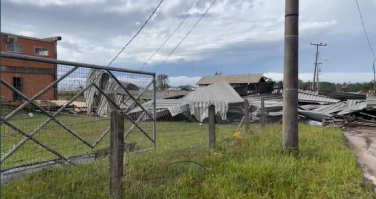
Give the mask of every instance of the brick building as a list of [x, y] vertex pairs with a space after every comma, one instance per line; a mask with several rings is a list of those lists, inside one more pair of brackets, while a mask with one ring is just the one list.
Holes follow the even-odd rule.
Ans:
[[[26, 96], [30, 98], [53, 82], [57, 77], [57, 68], [55, 64], [52, 64], [5, 58], [1, 58], [1, 78], [5, 81], [12, 85]], [[57, 59], [57, 41], [61, 40], [61, 36], [42, 39], [29, 37], [1, 32], [1, 52], [16, 53], [30, 56], [34, 56], [53, 59]], [[21, 100], [20, 96], [15, 93], [2, 84], [1, 85], [1, 93], [2, 99], [17, 100]], [[57, 99], [57, 90], [56, 87], [51, 89], [37, 99], [42, 100], [52, 100]]]

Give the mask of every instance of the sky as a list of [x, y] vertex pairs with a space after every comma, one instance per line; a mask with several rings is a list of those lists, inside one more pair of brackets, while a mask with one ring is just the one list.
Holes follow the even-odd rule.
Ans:
[[[220, 71], [225, 75], [253, 73], [257, 74], [262, 73], [267, 77], [280, 81], [283, 76], [284, 18], [284, 0], [218, 0], [176, 50], [161, 67], [156, 67], [178, 45], [209, 6], [213, 0], [203, 0], [193, 9], [198, 0], [164, 0], [160, 7], [140, 33], [110, 66], [147, 71], [155, 71], [159, 74], [168, 74], [171, 86], [176, 86], [189, 84], [194, 85], [202, 76], [211, 75]], [[107, 66], [146, 21], [158, 4], [160, 0], [1, 0], [1, 31], [4, 32], [42, 38], [61, 35], [62, 39], [58, 45], [58, 59], [102, 65]], [[373, 77], [372, 62], [373, 58], [365, 36], [355, 0], [305, 0], [300, 2], [299, 33], [299, 78], [305, 81], [312, 80], [316, 48], [309, 43], [327, 43], [326, 47], [320, 47], [319, 61], [322, 62], [320, 80], [339, 83], [346, 82], [361, 82], [372, 81]], [[372, 47], [376, 52], [376, 0], [358, 0]], [[189, 13], [191, 13], [185, 22], [158, 52], [144, 66], [144, 64], [172, 33]]]

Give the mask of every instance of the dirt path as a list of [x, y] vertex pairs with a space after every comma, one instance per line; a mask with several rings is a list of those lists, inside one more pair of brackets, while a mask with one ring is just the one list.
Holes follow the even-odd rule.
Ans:
[[347, 129], [344, 133], [349, 143], [356, 154], [359, 162], [362, 166], [364, 171], [364, 176], [373, 182], [375, 186], [375, 193], [376, 191], [376, 129], [356, 129]]

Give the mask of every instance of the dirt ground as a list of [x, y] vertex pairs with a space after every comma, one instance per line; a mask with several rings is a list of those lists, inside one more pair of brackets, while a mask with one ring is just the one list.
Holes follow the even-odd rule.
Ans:
[[358, 127], [356, 128], [351, 128], [345, 129], [344, 133], [348, 141], [354, 152], [357, 156], [359, 162], [363, 168], [364, 172], [364, 176], [373, 182], [375, 186], [375, 192], [376, 190], [376, 128], [362, 128]]

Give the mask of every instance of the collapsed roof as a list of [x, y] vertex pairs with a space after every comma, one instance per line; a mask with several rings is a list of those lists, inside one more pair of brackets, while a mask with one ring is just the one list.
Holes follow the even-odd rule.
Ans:
[[[87, 106], [87, 113], [90, 114], [94, 114], [94, 112], [97, 116], [104, 117], [108, 117], [110, 114], [110, 107], [107, 99], [99, 90], [92, 86], [84, 92], [84, 95]], [[109, 74], [105, 73], [104, 70], [91, 69], [88, 77], [86, 81], [86, 86], [93, 84], [97, 85], [104, 93], [109, 94], [113, 93], [114, 90], [123, 90], [119, 84], [112, 78], [111, 78]], [[120, 95], [114, 95], [114, 102], [122, 108], [127, 108], [131, 105], [134, 104], [132, 99], [129, 99], [126, 104], [122, 103], [124, 96]], [[134, 84], [127, 82], [120, 82], [124, 87], [129, 90], [139, 90], [139, 87]]]
[[[206, 87], [199, 88], [194, 91], [190, 92], [184, 97], [180, 99], [170, 99], [156, 100], [157, 118], [160, 118], [169, 115], [173, 117], [180, 114], [184, 115], [187, 119], [194, 119], [198, 121], [203, 122], [208, 116], [208, 109], [209, 105], [214, 104], [215, 108], [216, 114], [220, 119], [225, 120], [227, 119], [227, 112], [230, 106], [236, 104], [242, 105], [244, 101], [239, 95], [232, 87], [230, 84], [225, 81], [221, 81]], [[141, 105], [147, 110], [152, 110], [152, 105], [153, 101], [149, 101]], [[140, 107], [136, 107], [128, 113], [138, 115], [143, 111]]]

